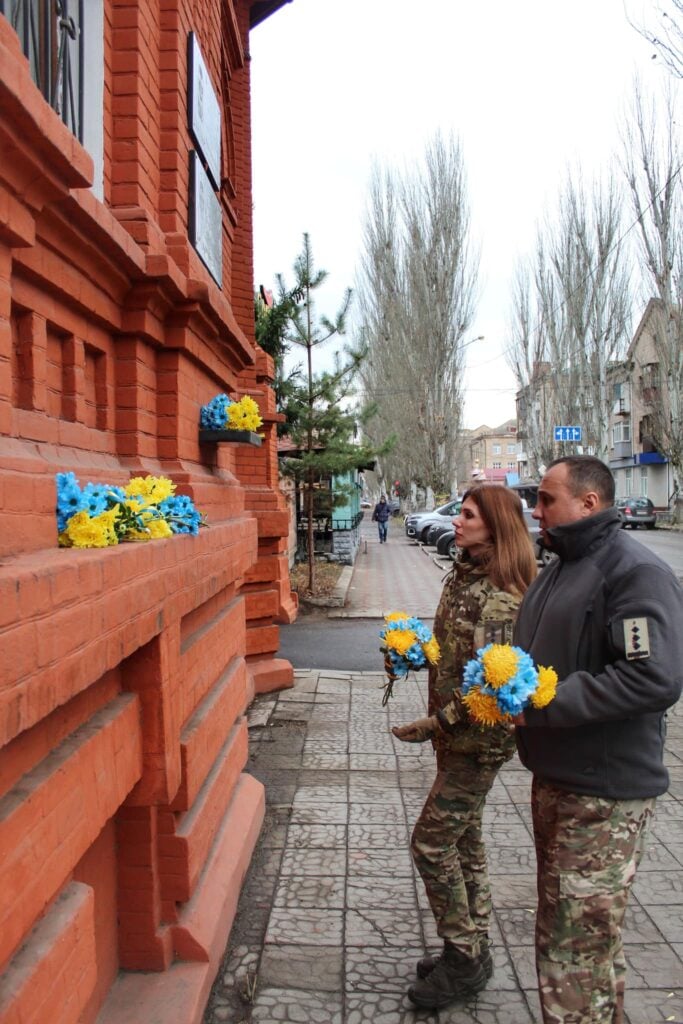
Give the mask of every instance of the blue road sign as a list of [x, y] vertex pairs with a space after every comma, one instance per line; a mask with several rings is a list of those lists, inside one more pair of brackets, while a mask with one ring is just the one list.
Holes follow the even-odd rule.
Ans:
[[582, 438], [582, 428], [579, 426], [554, 426], [554, 438], [555, 442], [581, 442]]

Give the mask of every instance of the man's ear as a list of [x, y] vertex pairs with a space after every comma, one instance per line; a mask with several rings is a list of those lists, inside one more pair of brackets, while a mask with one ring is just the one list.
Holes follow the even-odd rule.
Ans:
[[601, 500], [596, 492], [589, 491], [584, 494], [583, 499], [583, 506], [586, 516], [591, 515], [600, 510], [602, 506]]

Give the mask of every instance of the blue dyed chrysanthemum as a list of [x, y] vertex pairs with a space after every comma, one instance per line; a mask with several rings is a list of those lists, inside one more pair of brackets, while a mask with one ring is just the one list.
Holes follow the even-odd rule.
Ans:
[[92, 517], [96, 516], [110, 507], [110, 503], [109, 496], [110, 488], [105, 485], [89, 483], [83, 488], [82, 495], [85, 503], [83, 507], [87, 510]]
[[234, 403], [226, 394], [222, 393], [217, 395], [208, 403], [202, 406], [200, 414], [200, 426], [204, 429], [219, 430], [225, 428], [228, 421], [228, 416], [227, 409]]
[[202, 518], [190, 497], [183, 495], [176, 495], [166, 499], [160, 503], [159, 510], [170, 526], [174, 533], [197, 534]]
[[57, 497], [56, 508], [58, 531], [60, 533], [65, 529], [69, 519], [76, 513], [82, 510], [86, 507], [84, 496], [73, 472], [56, 474]]

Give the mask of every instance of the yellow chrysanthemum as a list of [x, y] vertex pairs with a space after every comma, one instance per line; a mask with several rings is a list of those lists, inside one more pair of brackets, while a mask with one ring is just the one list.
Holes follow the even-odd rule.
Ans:
[[167, 521], [161, 518], [157, 518], [152, 520], [146, 524], [151, 535], [152, 539], [164, 538], [173, 536], [173, 532]]
[[143, 499], [143, 506], [151, 503], [156, 504], [173, 495], [177, 486], [168, 478], [149, 475], [145, 477], [133, 477], [124, 489], [127, 496]]
[[548, 667], [538, 666], [538, 683], [537, 688], [531, 696], [531, 703], [536, 708], [540, 708], [544, 707], [552, 701], [556, 694], [558, 678], [557, 674], [552, 667]]
[[519, 661], [519, 657], [509, 644], [493, 644], [481, 657], [482, 664], [486, 681], [491, 687], [498, 689], [511, 679], [517, 670]]
[[417, 639], [416, 634], [413, 630], [405, 629], [388, 630], [384, 639], [386, 646], [394, 650], [400, 655], [404, 655]]
[[425, 655], [430, 664], [436, 664], [440, 658], [440, 650], [438, 642], [433, 636], [429, 641], [425, 642], [422, 646]]
[[256, 431], [263, 423], [258, 406], [254, 399], [249, 396], [244, 396], [243, 398], [229, 406], [227, 412], [228, 419], [227, 426], [229, 428], [240, 430]]
[[92, 521], [103, 528], [107, 535], [109, 545], [114, 545], [118, 543], [118, 538], [115, 528], [115, 524], [119, 514], [119, 506], [117, 503], [113, 508], [103, 512], [93, 519]]
[[409, 618], [408, 613], [401, 611], [397, 611], [389, 613], [384, 616], [386, 622], [389, 623], [391, 622], [405, 620]]
[[113, 540], [109, 539], [114, 530], [108, 521], [102, 521], [100, 516], [91, 518], [87, 511], [80, 511], [70, 518], [65, 531], [72, 546], [76, 548], [101, 548], [117, 543], [115, 535]]
[[491, 726], [510, 720], [499, 709], [495, 698], [489, 694], [483, 693], [478, 687], [474, 687], [461, 697], [471, 717], [478, 725]]

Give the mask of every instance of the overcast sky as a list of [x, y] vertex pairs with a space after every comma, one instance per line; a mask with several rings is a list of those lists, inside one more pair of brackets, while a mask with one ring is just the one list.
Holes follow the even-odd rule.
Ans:
[[[469, 337], [485, 336], [468, 350], [465, 426], [496, 425], [515, 415], [514, 380], [502, 354], [507, 343], [512, 273], [517, 259], [531, 250], [538, 220], [553, 203], [567, 166], [581, 167], [587, 177], [606, 168], [619, 146], [619, 122], [637, 71], [646, 85], [657, 89], [666, 75], [651, 48], [628, 23], [621, 0], [366, 0], [293, 0], [251, 34], [253, 129], [255, 284], [272, 288], [277, 271], [292, 283], [292, 268], [304, 230], [310, 234], [317, 265], [330, 273], [329, 281], [319, 293], [318, 311], [333, 317], [345, 288], [355, 285], [372, 162], [401, 169], [420, 160], [426, 144], [437, 131], [453, 132], [462, 142], [469, 187], [473, 235], [481, 248], [480, 301]], [[627, 0], [630, 15], [652, 22], [653, 0]]]

